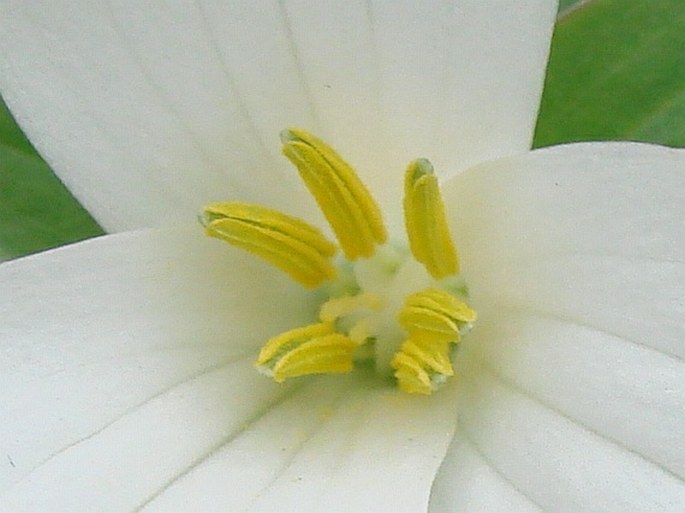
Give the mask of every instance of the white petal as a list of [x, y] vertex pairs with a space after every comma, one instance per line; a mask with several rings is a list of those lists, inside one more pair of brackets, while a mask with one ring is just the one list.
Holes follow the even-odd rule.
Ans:
[[196, 510], [205, 511], [247, 511], [254, 512], [297, 511], [309, 512], [392, 511], [412, 513], [426, 509], [431, 484], [454, 431], [454, 390], [428, 398], [406, 396], [389, 387], [351, 376], [343, 389], [334, 378], [325, 377], [301, 390], [289, 400], [271, 411], [240, 436], [173, 482], [152, 499], [145, 511]]
[[[172, 442], [187, 447], [188, 458], [211, 442], [211, 435], [241, 425], [257, 410], [282, 393], [266, 379], [253, 379], [252, 358], [265, 338], [306, 321], [312, 313], [312, 299], [275, 271], [217, 242], [193, 236], [196, 230], [167, 233], [134, 233], [95, 241], [4, 264], [1, 268], [0, 310], [3, 314], [0, 350], [0, 381], [2, 421], [0, 427], [3, 460], [0, 464], [0, 486], [3, 490], [19, 482], [30, 483], [33, 475], [55, 459], [68, 458], [93, 436], [113, 426], [130, 425], [136, 417], [147, 415], [169, 424], [156, 427], [157, 432], [140, 433], [141, 440], [129, 440], [135, 445], [138, 471], [155, 474], [157, 466], [186, 464], [181, 454], [157, 454], [144, 438], [163, 437], [173, 429], [185, 428], [187, 433]], [[204, 428], [193, 427], [191, 413], [203, 422]], [[75, 471], [82, 472], [88, 467], [81, 464]]]
[[509, 513], [540, 513], [544, 511], [516, 488], [504, 477], [463, 432], [459, 425], [454, 438], [432, 488], [429, 511], [436, 513], [458, 512], [463, 513], [482, 513], [502, 511]]
[[476, 301], [505, 303], [559, 316], [565, 319], [602, 329], [680, 358], [685, 358], [683, 286], [685, 279], [685, 151], [631, 143], [591, 143], [557, 147], [533, 152], [529, 156], [485, 164], [446, 184], [445, 193], [448, 198], [455, 236], [464, 262], [464, 269]]
[[685, 312], [685, 224], [685, 151], [633, 144], [581, 144], [542, 150], [525, 157], [483, 165], [446, 184], [445, 189], [466, 272], [480, 316], [477, 327], [460, 348], [458, 368], [462, 371], [459, 430], [433, 489], [435, 511], [482, 511], [494, 498], [482, 492], [482, 484], [458, 478], [468, 474], [486, 475], [498, 492], [493, 501], [503, 506], [514, 500], [525, 511], [676, 511], [685, 501], [685, 364], [685, 328], [682, 322]]
[[258, 345], [268, 336], [312, 320], [315, 294], [304, 292], [275, 270], [216, 241], [203, 239], [193, 229], [170, 232], [142, 232], [106, 237], [0, 266], [2, 324], [0, 341], [0, 511], [225, 511], [248, 507], [250, 511], [299, 510], [304, 497], [310, 511], [352, 511], [389, 505], [395, 512], [425, 510], [432, 480], [454, 432], [454, 395], [449, 391], [428, 400], [409, 397], [363, 376], [308, 380], [282, 388], [255, 372], [252, 365]]
[[166, 224], [191, 218], [204, 202], [229, 197], [287, 206], [296, 212], [314, 204], [297, 200], [302, 191], [290, 166], [278, 154], [277, 134], [284, 126], [301, 125], [326, 137], [358, 166], [377, 193], [389, 196], [385, 173], [400, 177], [409, 158], [428, 156], [443, 172], [456, 172], [474, 163], [528, 148], [537, 108], [556, 3], [544, 0], [525, 0], [512, 5], [471, 0], [431, 2], [337, 2], [275, 1], [266, 2], [210, 0], [169, 4], [129, 1], [57, 1], [27, 2], [9, 0], [0, 8], [0, 89], [33, 142], [75, 194], [108, 230]]

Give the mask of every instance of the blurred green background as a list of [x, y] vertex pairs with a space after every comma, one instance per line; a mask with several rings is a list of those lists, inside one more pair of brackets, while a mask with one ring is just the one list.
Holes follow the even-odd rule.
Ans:
[[[561, 0], [534, 145], [538, 147], [574, 141], [601, 140], [635, 140], [681, 147], [685, 145], [685, 0]], [[102, 234], [102, 230], [62, 185], [14, 123], [6, 107], [0, 101], [0, 260], [13, 258]]]

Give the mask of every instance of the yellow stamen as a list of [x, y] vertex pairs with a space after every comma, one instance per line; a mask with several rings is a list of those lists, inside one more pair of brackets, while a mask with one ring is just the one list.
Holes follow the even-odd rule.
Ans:
[[378, 328], [378, 323], [368, 318], [363, 318], [355, 323], [349, 330], [348, 334], [351, 340], [360, 345], [364, 344], [370, 339], [376, 336]]
[[371, 338], [375, 336], [377, 325], [363, 314], [382, 311], [384, 304], [383, 299], [375, 293], [362, 293], [357, 295], [347, 295], [330, 299], [320, 306], [319, 319], [323, 322], [334, 323], [342, 318], [346, 318], [346, 322], [339, 323], [339, 329], [347, 333], [348, 337], [359, 346], [363, 345]]
[[376, 244], [384, 243], [387, 236], [380, 211], [369, 191], [359, 179], [353, 169], [327, 144], [305, 131], [297, 128], [282, 131], [283, 153], [297, 167], [301, 177], [317, 202], [336, 235], [347, 258], [352, 260], [373, 255]]
[[395, 371], [395, 375], [400, 389], [408, 393], [431, 394], [450, 376], [454, 374], [449, 357], [449, 344], [408, 339], [404, 343], [400, 351], [396, 353], [391, 362], [391, 366]]
[[[458, 259], [446, 220], [445, 209], [431, 164], [426, 160], [416, 160], [406, 169], [404, 206], [406, 227], [412, 254], [426, 268], [432, 279], [414, 262], [405, 263], [407, 251], [385, 244], [387, 235], [378, 206], [353, 169], [327, 144], [303, 130], [291, 129], [282, 132], [283, 152], [295, 166], [329, 222], [348, 260], [337, 263], [340, 277], [332, 260], [338, 248], [315, 227], [297, 218], [261, 206], [238, 202], [209, 204], [201, 219], [207, 234], [250, 252], [276, 266], [307, 287], [315, 287], [329, 280], [328, 297], [319, 308], [319, 322], [287, 331], [268, 340], [261, 350], [255, 364], [258, 370], [278, 382], [303, 375], [348, 373], [356, 366], [374, 368], [383, 374], [392, 367], [399, 388], [408, 393], [432, 394], [454, 373], [450, 357], [452, 349], [476, 319], [476, 313], [458, 298], [467, 296], [466, 288], [458, 275]], [[408, 296], [397, 314], [397, 300], [411, 290], [421, 290]], [[353, 263], [349, 261], [374, 256], [369, 260]]]
[[399, 352], [395, 355], [390, 365], [396, 370], [395, 376], [401, 389], [410, 393], [430, 394], [435, 390], [450, 376], [454, 374], [450, 358], [450, 345], [460, 340], [462, 332], [469, 328], [476, 319], [476, 312], [449, 293], [438, 289], [427, 289], [407, 297], [403, 308], [398, 315], [399, 323], [409, 334], [409, 339], [404, 342]]
[[405, 223], [411, 250], [415, 258], [425, 266], [428, 271], [434, 278], [438, 279], [459, 273], [459, 267], [457, 254], [449, 232], [444, 207], [437, 180], [430, 162], [424, 159], [419, 159], [411, 162], [406, 171], [404, 186], [405, 194], [404, 201]]
[[353, 354], [358, 345], [344, 335], [334, 332], [332, 323], [320, 323], [285, 332], [269, 340], [262, 349], [255, 364], [261, 371], [270, 376], [277, 382], [281, 382], [286, 379], [304, 375], [328, 373], [347, 373], [353, 369]]
[[335, 269], [331, 260], [336, 251], [336, 246], [332, 243], [315, 227], [297, 218], [261, 206], [243, 203], [215, 203], [205, 207], [202, 219], [207, 235], [218, 238], [261, 257], [290, 275], [293, 279], [307, 287], [315, 287], [335, 276]]
[[404, 342], [401, 348], [401, 352], [408, 356], [412, 357], [434, 373], [440, 374], [444, 376], [451, 376], [454, 374], [449, 354], [450, 347], [448, 342], [437, 342], [425, 340], [412, 340], [411, 338]]
[[451, 342], [458, 342], [462, 331], [476, 321], [477, 314], [464, 303], [449, 293], [438, 289], [428, 289], [411, 295], [406, 298], [404, 307], [400, 312], [398, 318], [401, 326], [409, 333], [410, 337], [419, 338], [423, 340]]
[[396, 369], [395, 376], [397, 380], [399, 388], [405, 392], [410, 393], [429, 395], [433, 392], [430, 376], [421, 366], [416, 360], [402, 353], [397, 353], [391, 362], [391, 366]]
[[255, 365], [262, 366], [271, 367], [273, 362], [289, 351], [308, 340], [334, 333], [334, 327], [332, 323], [319, 323], [293, 329], [271, 338], [261, 349]]
[[363, 293], [354, 296], [350, 295], [331, 299], [327, 301], [320, 307], [319, 314], [320, 320], [324, 322], [332, 322], [341, 317], [349, 314], [355, 311], [365, 309], [371, 311], [379, 311], [383, 306], [383, 301], [377, 294], [369, 293]]

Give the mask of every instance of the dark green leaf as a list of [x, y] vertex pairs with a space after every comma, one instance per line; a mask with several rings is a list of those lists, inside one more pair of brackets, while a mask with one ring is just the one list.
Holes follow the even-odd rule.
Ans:
[[70, 194], [36, 152], [15, 124], [4, 103], [0, 100], [0, 260], [24, 255], [101, 234], [102, 230]]

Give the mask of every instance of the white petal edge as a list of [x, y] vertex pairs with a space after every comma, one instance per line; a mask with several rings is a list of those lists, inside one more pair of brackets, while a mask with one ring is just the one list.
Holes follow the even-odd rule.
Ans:
[[[458, 432], [432, 490], [432, 511], [481, 511], [496, 504], [501, 508], [513, 501], [524, 511], [675, 511], [685, 500], [685, 395], [684, 270], [685, 238], [685, 151], [630, 143], [592, 143], [544, 149], [525, 156], [482, 165], [444, 185], [452, 221], [480, 319], [458, 354], [458, 368], [462, 373]], [[498, 494], [484, 494], [482, 481], [462, 479], [469, 474], [486, 476]]]
[[276, 332], [312, 321], [315, 294], [304, 292], [285, 277], [247, 255], [199, 235], [197, 227], [170, 231], [139, 232], [105, 237], [0, 265], [2, 326], [0, 346], [0, 511], [162, 511], [200, 509], [204, 511], [275, 511], [283, 508], [301, 511], [375, 510], [388, 505], [395, 511], [415, 512], [426, 509], [431, 483], [454, 432], [454, 388], [428, 400], [407, 396], [367, 376], [324, 377], [280, 387], [254, 371], [252, 365], [259, 343]]
[[409, 1], [385, 2], [362, 1], [323, 3], [283, 0], [264, 2], [207, 0], [170, 6], [129, 0], [9, 2], [0, 7], [0, 90], [23, 128], [63, 181], [109, 231], [186, 222], [204, 202], [239, 198], [313, 213], [313, 202], [296, 200], [302, 192], [291, 168], [278, 154], [277, 134], [283, 127], [300, 125], [327, 138], [355, 165], [379, 196], [394, 197], [401, 187], [387, 188], [387, 173], [399, 177], [410, 158], [430, 157], [441, 172], [454, 173], [478, 162], [529, 148], [557, 3], [549, 0], [526, 0], [511, 4], [470, 0], [425, 3]]

